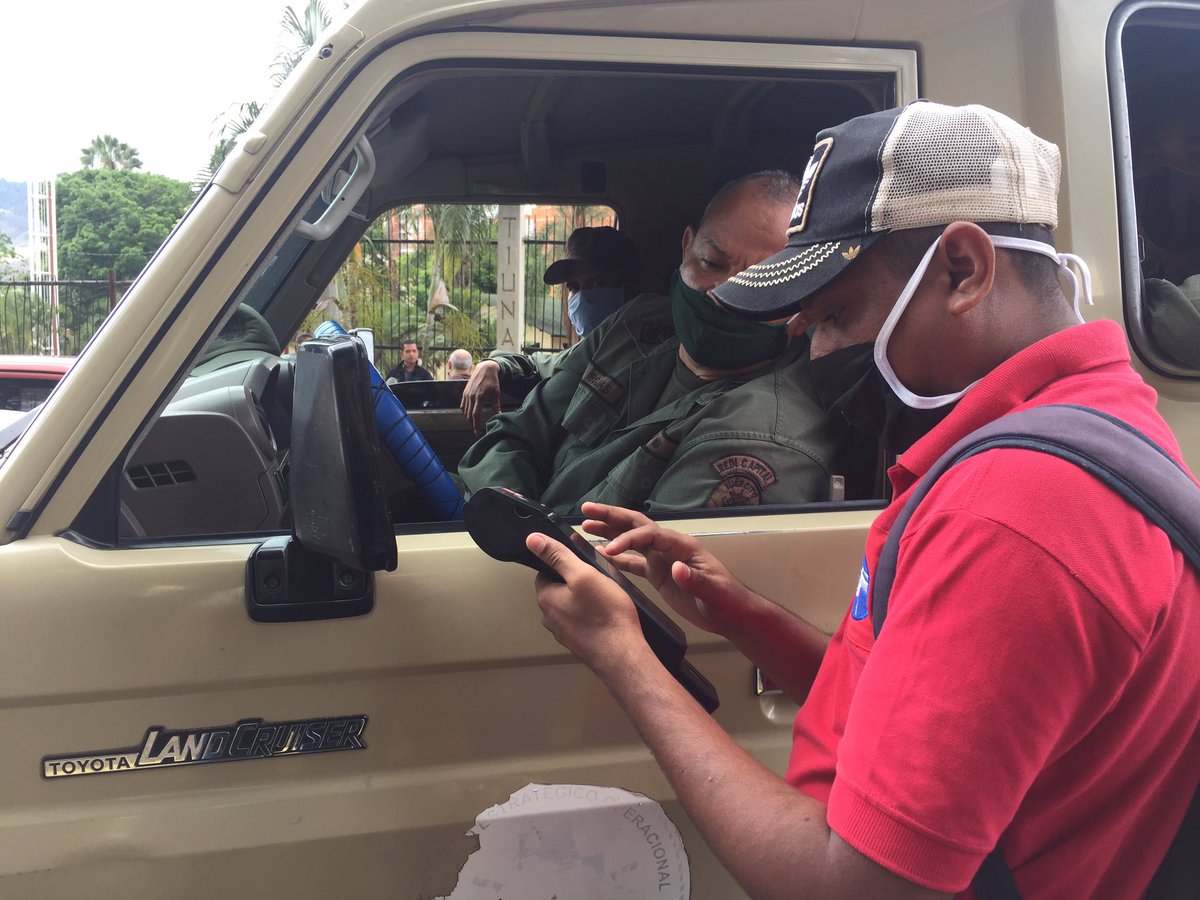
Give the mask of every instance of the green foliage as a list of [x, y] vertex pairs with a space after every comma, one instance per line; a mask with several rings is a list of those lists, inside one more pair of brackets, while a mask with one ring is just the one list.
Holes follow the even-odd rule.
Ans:
[[409, 232], [423, 234], [428, 226], [427, 238], [433, 241], [433, 262], [427, 287], [429, 294], [435, 289], [439, 278], [451, 286], [464, 286], [470, 281], [469, 252], [472, 245], [478, 246], [496, 239], [496, 219], [498, 207], [490, 205], [454, 204], [420, 204], [400, 209], [400, 221]]
[[[283, 8], [281, 26], [288, 38], [288, 43], [279, 49], [271, 66], [271, 81], [276, 86], [280, 85], [314, 45], [318, 37], [333, 21], [322, 0], [308, 0], [300, 12], [290, 5]], [[190, 190], [197, 195], [211, 179], [235, 144], [238, 137], [250, 128], [261, 111], [261, 104], [256, 99], [234, 104], [217, 118], [213, 135], [216, 139], [208, 164], [197, 172], [191, 181]]]
[[10, 236], [0, 231], [0, 262], [15, 256], [15, 251]]
[[212, 150], [207, 165], [197, 172], [190, 184], [190, 189], [193, 194], [198, 194], [211, 179], [233, 148], [239, 136], [250, 129], [262, 109], [255, 100], [234, 105], [215, 120], [217, 141]]
[[130, 280], [141, 270], [186, 210], [190, 202], [188, 185], [164, 176], [126, 170], [86, 169], [61, 175], [57, 181], [57, 224], [59, 252], [59, 274], [64, 280], [105, 279], [109, 268], [115, 269], [118, 280]]
[[19, 273], [19, 260], [11, 239], [6, 233], [0, 231], [0, 280], [14, 280]]
[[[463, 347], [476, 356], [496, 345], [496, 207], [487, 205], [438, 204], [407, 207], [374, 220], [333, 281], [342, 322], [347, 327], [369, 327], [374, 331], [377, 348], [398, 347], [404, 339], [414, 339], [422, 344], [426, 366], [439, 375], [449, 348]], [[613, 211], [605, 207], [565, 207], [526, 242], [526, 323], [542, 339], [563, 334], [561, 286], [546, 287], [541, 278], [547, 264], [562, 253], [561, 243], [575, 226], [613, 223]], [[444, 281], [452, 308], [441, 307], [431, 314], [429, 301], [439, 280]], [[377, 361], [384, 371], [400, 360], [397, 350], [380, 350]], [[311, 332], [326, 315], [316, 311], [301, 326]]]
[[111, 170], [132, 170], [141, 168], [142, 164], [137, 151], [129, 145], [118, 140], [109, 133], [94, 138], [90, 144], [81, 150], [81, 163], [86, 168], [97, 168]]
[[332, 23], [332, 18], [321, 0], [308, 0], [302, 11], [298, 12], [291, 4], [284, 9], [281, 25], [285, 33], [289, 36], [291, 43], [278, 52], [272, 66], [272, 81], [276, 86], [280, 85], [314, 45], [318, 37]]
[[36, 354], [48, 352], [51, 316], [50, 303], [26, 287], [9, 284], [0, 284], [0, 353], [11, 354]]

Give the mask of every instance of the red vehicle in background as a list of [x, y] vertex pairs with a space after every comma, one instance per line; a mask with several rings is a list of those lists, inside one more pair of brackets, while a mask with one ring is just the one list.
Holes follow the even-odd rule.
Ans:
[[61, 357], [22, 355], [0, 355], [0, 412], [22, 412], [30, 410], [46, 400], [50, 392], [75, 361], [75, 357]]

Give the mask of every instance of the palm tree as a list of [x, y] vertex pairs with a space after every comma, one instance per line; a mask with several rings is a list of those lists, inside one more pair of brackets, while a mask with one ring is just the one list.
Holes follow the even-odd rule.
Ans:
[[250, 129], [262, 109], [256, 101], [248, 101], [231, 107], [214, 121], [216, 142], [211, 153], [208, 164], [199, 170], [190, 183], [190, 188], [193, 193], [199, 193], [210, 180], [232, 149], [238, 137]]
[[287, 76], [299, 63], [304, 56], [315, 44], [321, 34], [333, 21], [322, 0], [309, 0], [299, 14], [293, 6], [285, 7], [281, 24], [284, 31], [293, 39], [290, 46], [283, 47], [278, 52], [272, 65], [273, 70], [271, 80], [277, 86], [281, 84]]
[[450, 204], [427, 204], [407, 207], [400, 211], [401, 221], [406, 228], [419, 231], [423, 221], [428, 223], [433, 252], [431, 272], [431, 292], [436, 289], [439, 280], [446, 278], [452, 283], [459, 274], [469, 244], [486, 242], [495, 239], [497, 206], [491, 205]]
[[[331, 24], [332, 18], [321, 0], [309, 0], [300, 13], [291, 5], [284, 7], [281, 26], [291, 40], [288, 46], [280, 47], [271, 66], [271, 82], [278, 87], [316, 42], [322, 31]], [[191, 190], [197, 194], [207, 184], [233, 147], [238, 136], [249, 129], [261, 111], [261, 105], [255, 100], [233, 105], [215, 120], [214, 136], [217, 140], [207, 165], [198, 171], [191, 181]]]
[[81, 149], [81, 162], [84, 168], [99, 168], [111, 170], [122, 169], [127, 170], [140, 169], [142, 164], [137, 151], [129, 145], [118, 140], [110, 134], [104, 134], [93, 139], [89, 146]]
[[[490, 205], [449, 204], [413, 205], [400, 210], [400, 221], [405, 228], [420, 233], [424, 224], [428, 225], [429, 237], [433, 242], [426, 324], [426, 343], [432, 343], [435, 325], [439, 318], [458, 311], [449, 300], [443, 282], [447, 280], [453, 285], [461, 274], [469, 244], [486, 242], [495, 239], [497, 206]], [[460, 335], [458, 346], [479, 345], [483, 342], [476, 328], [474, 336]]]

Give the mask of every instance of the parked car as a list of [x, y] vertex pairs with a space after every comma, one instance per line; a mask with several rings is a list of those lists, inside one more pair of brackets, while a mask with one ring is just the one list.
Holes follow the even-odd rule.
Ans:
[[[299, 507], [294, 414], [316, 430], [332, 403], [291, 404], [300, 362], [256, 348], [197, 363], [241, 303], [261, 316], [281, 346], [299, 330], [374, 221], [402, 206], [428, 202], [501, 205], [500, 242], [519, 232], [520, 204], [607, 204], [642, 252], [645, 287], [662, 286], [679, 259], [679, 237], [722, 179], [771, 165], [803, 170], [819, 128], [924, 96], [947, 103], [982, 102], [1027, 123], [1062, 147], [1061, 244], [1089, 261], [1097, 304], [1086, 315], [1120, 322], [1193, 468], [1200, 464], [1200, 368], [1164, 351], [1145, 305], [1137, 194], [1156, 185], [1134, 178], [1134, 146], [1152, 105], [1200, 77], [1200, 5], [1174, 0], [982, 0], [788, 4], [772, 0], [362, 0], [318, 42], [238, 144], [0, 467], [0, 879], [5, 897], [440, 897], [452, 893], [469, 854], [494, 842], [493, 822], [527, 820], [547, 802], [563, 804], [556, 825], [480, 868], [474, 897], [539, 861], [670, 876], [648, 896], [720, 900], [745, 896], [707, 848], [632, 727], [600, 683], [541, 627], [529, 570], [485, 556], [459, 523], [432, 521], [420, 503], [393, 503], [386, 536], [396, 569], [338, 573], [294, 541], [293, 522], [344, 539], [325, 513]], [[675, 514], [672, 526], [696, 536], [751, 585], [831, 632], [853, 597], [866, 535], [883, 499]], [[693, 661], [721, 694], [716, 718], [753, 757], [779, 771], [787, 764], [795, 705], [766, 689], [730, 643], [685, 625]], [[455, 410], [416, 410], [411, 419], [451, 472], [471, 427]], [[679, 828], [681, 852], [668, 854], [663, 829], [649, 827], [617, 788], [652, 799]], [[612, 840], [594, 844], [575, 816], [605, 804], [619, 811]], [[337, 462], [307, 469], [335, 486], [348, 475]], [[525, 272], [496, 278], [500, 309]], [[644, 839], [625, 856], [613, 852], [622, 829]]]
[[44, 402], [52, 390], [75, 362], [75, 357], [62, 357], [27, 355], [0, 355], [0, 410], [22, 412], [27, 411]]

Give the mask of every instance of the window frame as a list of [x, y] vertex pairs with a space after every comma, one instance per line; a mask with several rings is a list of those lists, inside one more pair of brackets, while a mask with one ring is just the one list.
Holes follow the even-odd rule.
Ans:
[[[918, 54], [915, 48], [794, 44], [780, 45], [751, 41], [713, 41], [726, 49], [729, 55], [704, 66], [674, 63], [678, 51], [693, 45], [694, 41], [655, 37], [561, 36], [550, 53], [522, 44], [519, 55], [511, 42], [524, 42], [537, 36], [522, 32], [481, 34], [461, 33], [405, 37], [376, 48], [345, 81], [320, 100], [319, 110], [305, 134], [324, 128], [320, 118], [343, 94], [359, 94], [373, 83], [379, 86], [366, 104], [352, 103], [359, 126], [346, 131], [348, 143], [370, 116], [368, 110], [400, 82], [439, 69], [514, 64], [525, 67], [647, 72], [660, 69], [664, 74], [718, 74], [729, 77], [773, 75], [817, 71], [871, 74], [891, 79], [897, 104], [917, 99]], [[133, 449], [169, 403], [187, 370], [183, 368], [112, 463], [108, 474], [79, 509], [68, 531], [73, 538], [93, 546], [127, 547], [209, 545], [253, 541], [277, 532], [229, 533], [117, 540], [115, 524], [119, 492], [113, 488]], [[345, 156], [348, 144], [336, 146], [320, 177], [294, 207], [293, 224], [315, 202], [322, 183]], [[382, 58], [391, 58], [411, 47], [421, 49], [410, 63], [399, 67], [384, 81], [371, 78]], [[268, 193], [277, 190], [289, 162], [305, 149], [298, 144], [289, 149], [263, 188]], [[226, 311], [209, 329], [210, 338], [233, 307], [252, 293], [257, 281], [249, 277], [229, 299]], [[264, 248], [259, 260], [270, 260], [294, 233], [286, 224]], [[771, 507], [771, 513], [793, 513], [814, 507], [847, 510], [861, 505], [840, 503]], [[486, 44], [491, 39], [497, 45], [458, 54], [438, 49], [444, 41], [452, 46], [461, 42]], [[436, 523], [421, 523], [415, 534], [450, 530]], [[729, 510], [723, 516], [746, 516], [750, 510]], [[621, 49], [621, 63], [613, 63], [613, 49]], [[679, 518], [689, 517], [701, 511], [680, 511]], [[254, 202], [254, 209], [267, 194], [261, 192]], [[240, 243], [236, 231], [226, 242]], [[409, 533], [409, 529], [396, 526], [396, 534]]]
[[1135, 0], [1118, 9], [1110, 21], [1107, 38], [1107, 65], [1116, 190], [1122, 308], [1128, 338], [1137, 358], [1155, 374], [1178, 381], [1191, 382], [1200, 381], [1200, 369], [1192, 369], [1167, 359], [1157, 347], [1146, 326], [1145, 289], [1142, 274], [1142, 244], [1138, 229], [1132, 150], [1132, 132], [1123, 43], [1126, 28], [1130, 26], [1170, 27], [1166, 20], [1158, 25], [1144, 21], [1159, 13], [1167, 16], [1195, 15], [1197, 33], [1200, 37], [1200, 3], [1187, 0]]

